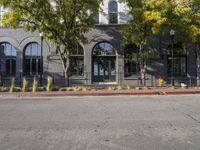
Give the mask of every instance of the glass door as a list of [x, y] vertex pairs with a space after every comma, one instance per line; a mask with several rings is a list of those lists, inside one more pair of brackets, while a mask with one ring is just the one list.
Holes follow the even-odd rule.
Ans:
[[94, 57], [93, 60], [93, 82], [115, 82], [116, 80], [116, 59], [113, 57]]

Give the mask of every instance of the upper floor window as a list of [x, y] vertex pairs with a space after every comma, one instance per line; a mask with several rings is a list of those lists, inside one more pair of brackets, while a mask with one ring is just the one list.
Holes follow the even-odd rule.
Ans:
[[109, 4], [109, 23], [112, 24], [117, 24], [118, 22], [118, 5], [116, 1], [111, 1]]
[[93, 17], [95, 24], [99, 24], [99, 13], [98, 11], [94, 17]]
[[3, 6], [0, 6], [0, 20], [2, 20], [3, 16], [4, 10]]

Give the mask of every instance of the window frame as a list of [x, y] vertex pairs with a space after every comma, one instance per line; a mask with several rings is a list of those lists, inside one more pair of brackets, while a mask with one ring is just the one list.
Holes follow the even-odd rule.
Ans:
[[[41, 58], [41, 46], [38, 42], [31, 42], [27, 44], [24, 49], [23, 54], [23, 75], [32, 76], [39, 75], [43, 74], [43, 55]], [[38, 52], [37, 53], [38, 55], [33, 55], [33, 53], [30, 54], [32, 55], [28, 55], [27, 56], [26, 51], [30, 49], [27, 48], [33, 44], [36, 44], [37, 46], [37, 51], [40, 51], [39, 52], [40, 54], [38, 54]], [[33, 64], [35, 60], [36, 68], [35, 70], [37, 71], [33, 71]], [[26, 62], [28, 61], [30, 62], [29, 65], [29, 69], [27, 69]], [[31, 53], [34, 50], [32, 46], [31, 48]], [[42, 67], [40, 66], [41, 64], [41, 60], [42, 62]]]
[[100, 23], [100, 15], [99, 10], [94, 17], [93, 15], [93, 18], [95, 25], [99, 25]]
[[[139, 48], [137, 48], [137, 46], [133, 44], [128, 44], [130, 45], [125, 46], [124, 51], [124, 77], [125, 79], [133, 77], [139, 74], [140, 72], [140, 64], [132, 61], [130, 60], [133, 56], [133, 54], [135, 54], [139, 53]], [[135, 69], [135, 71], [127, 72], [125, 71], [126, 67], [126, 63], [127, 64], [131, 65], [127, 67], [132, 69], [130, 70], [133, 70], [133, 66]], [[131, 58], [126, 58], [129, 56], [127, 55], [131, 55], [129, 57]]]
[[[118, 24], [119, 20], [119, 14], [118, 16], [119, 12], [119, 7], [118, 9], [119, 6], [117, 1], [115, 0], [111, 0], [110, 2], [109, 0], [108, 7], [108, 23], [111, 24]], [[116, 11], [111, 10], [112, 6], [111, 7], [112, 3], [115, 3], [116, 5]], [[115, 21], [117, 22], [112, 22], [111, 18], [113, 17], [110, 17], [114, 15], [117, 15], [115, 16], [117, 20]]]
[[3, 15], [5, 11], [4, 12], [4, 7], [2, 6], [0, 6], [0, 20], [4, 19], [3, 18]]
[[[84, 49], [82, 45], [78, 44], [76, 49], [76, 53], [73, 53], [73, 51], [71, 52], [70, 59], [70, 66], [69, 70], [70, 74], [70, 77], [83, 77], [84, 75]], [[80, 67], [79, 69], [79, 63], [76, 62], [80, 61], [81, 59], [83, 64], [82, 67], [82, 71], [79, 71]], [[76, 72], [72, 71], [72, 67], [75, 68], [73, 67], [78, 67], [76, 71], [74, 71]], [[74, 64], [78, 63], [77, 64], [76, 66], [72, 66], [72, 63], [76, 63]]]
[[[187, 76], [188, 69], [187, 66], [187, 54], [181, 54], [179, 55], [174, 55], [174, 75], [176, 77], [183, 77]], [[172, 69], [171, 67], [173, 66], [169, 66], [170, 64], [170, 57], [172, 62], [172, 55], [167, 55], [167, 76], [170, 77], [172, 76]], [[185, 69], [183, 73], [181, 70], [181, 64], [182, 66], [181, 62], [182, 64], [181, 59], [184, 58], [185, 60], [185, 64], [184, 62]], [[175, 60], [178, 60], [178, 67], [179, 65], [178, 70], [180, 71], [176, 72], [175, 73], [175, 69], [176, 63], [175, 65], [176, 61]]]
[[[98, 42], [93, 48], [92, 53], [92, 82], [116, 82], [117, 66], [117, 57], [118, 55], [117, 50], [111, 42], [105, 41], [100, 41], [102, 42]], [[106, 53], [106, 46], [107, 44], [108, 48], [112, 48], [112, 53]], [[98, 48], [98, 46], [102, 44], [104, 44], [102, 49]], [[107, 64], [106, 66], [109, 66], [109, 69], [107, 70], [104, 65]], [[113, 70], [109, 70], [113, 68], [115, 69]], [[103, 63], [100, 63], [101, 62]]]
[[[5, 69], [4, 72], [6, 75], [7, 76], [15, 76], [16, 74], [16, 65], [17, 61], [16, 63], [17, 59], [17, 50], [11, 43], [7, 42], [2, 42], [1, 41], [0, 46], [2, 45], [5, 45], [6, 48], [2, 49], [4, 50], [2, 54], [4, 55], [0, 55], [0, 59], [3, 61], [1, 62], [0, 63], [4, 63], [5, 67], [4, 65], [5, 68], [3, 69]], [[10, 47], [8, 54], [10, 55], [6, 55], [7, 52], [4, 51], [8, 50], [6, 46], [9, 45]], [[10, 64], [9, 65], [9, 66], [6, 65]], [[14, 54], [13, 52], [14, 50]], [[0, 71], [1, 73], [1, 69]], [[8, 69], [10, 70], [7, 70]]]

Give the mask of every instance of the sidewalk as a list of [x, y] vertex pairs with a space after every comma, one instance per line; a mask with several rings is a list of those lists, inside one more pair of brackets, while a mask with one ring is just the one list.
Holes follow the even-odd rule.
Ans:
[[103, 90], [93, 91], [89, 91], [83, 92], [85, 91], [75, 92], [66, 91], [62, 92], [61, 91], [55, 92], [40, 92], [34, 93], [30, 92], [22, 93], [21, 92], [15, 93], [7, 93], [9, 92], [4, 93], [0, 93], [0, 98], [16, 98], [41, 97], [56, 97], [75, 96], [127, 96], [133, 96], [158, 95], [175, 95], [194, 94], [200, 94], [200, 88], [182, 89], [163, 88], [156, 88], [158, 89], [153, 89], [131, 90], [119, 90], [113, 91]]

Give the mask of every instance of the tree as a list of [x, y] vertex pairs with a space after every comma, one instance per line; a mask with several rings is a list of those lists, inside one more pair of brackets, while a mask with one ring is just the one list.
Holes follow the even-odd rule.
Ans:
[[145, 4], [147, 9], [144, 13], [145, 17], [144, 17], [151, 27], [152, 31], [154, 34], [159, 33], [165, 33], [163, 34], [169, 33], [169, 30], [172, 29], [176, 30], [176, 31], [181, 33], [181, 32], [186, 34], [189, 39], [194, 42], [199, 39], [200, 31], [200, 20], [199, 22], [200, 17], [199, 4], [199, 0], [158, 0], [160, 1], [154, 0], [146, 0]]
[[68, 72], [70, 60], [70, 55], [72, 50], [81, 42], [85, 43], [87, 41], [84, 35], [94, 24], [92, 17], [95, 15], [99, 8], [99, 4], [101, 0], [0, 0], [0, 5], [2, 5], [9, 10], [4, 16], [2, 21], [3, 27], [9, 27], [16, 28], [21, 25], [28, 31], [32, 32], [37, 30], [43, 34], [44, 38], [56, 45], [58, 45], [57, 50], [60, 56], [65, 77], [65, 82], [68, 86]]
[[[161, 34], [159, 33], [165, 34], [169, 33], [169, 29], [173, 29], [178, 33], [176, 37], [183, 42], [184, 46], [189, 48], [187, 49], [191, 49], [195, 44], [195, 53], [197, 57], [197, 62], [198, 66], [200, 65], [200, 57], [199, 59], [200, 53], [199, 51], [200, 49], [200, 1], [198, 0], [158, 0], [160, 1], [154, 0], [147, 0], [146, 3], [147, 10], [145, 13], [145, 20], [149, 22], [149, 24], [152, 28], [152, 32], [155, 34]], [[197, 68], [197, 72], [199, 72], [200, 68], [198, 67]], [[198, 79], [199, 77], [200, 75], [198, 75]]]
[[146, 58], [150, 57], [155, 56], [155, 51], [151, 49], [150, 50], [147, 46], [150, 40], [150, 37], [152, 34], [151, 30], [149, 29], [148, 20], [145, 19], [145, 17], [144, 13], [146, 10], [145, 1], [143, 0], [125, 0], [129, 8], [129, 13], [130, 17], [131, 17], [126, 26], [123, 27], [121, 31], [123, 36], [123, 41], [124, 45], [134, 44], [135, 45], [139, 48], [139, 51], [137, 55], [132, 57], [134, 62], [138, 63], [140, 66], [141, 83], [144, 87], [145, 86], [145, 82], [146, 66]]

